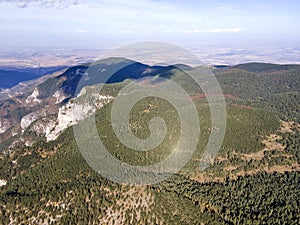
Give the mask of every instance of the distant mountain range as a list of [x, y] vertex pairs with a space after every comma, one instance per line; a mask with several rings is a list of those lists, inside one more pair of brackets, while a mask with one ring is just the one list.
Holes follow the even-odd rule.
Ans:
[[5, 67], [1, 68], [0, 66], [0, 81], [1, 79], [0, 85], [0, 89], [5, 89], [10, 88], [20, 83], [21, 82], [23, 82], [31, 80], [36, 79], [47, 74], [60, 70], [65, 67], [49, 67], [29, 68], [9, 68]]

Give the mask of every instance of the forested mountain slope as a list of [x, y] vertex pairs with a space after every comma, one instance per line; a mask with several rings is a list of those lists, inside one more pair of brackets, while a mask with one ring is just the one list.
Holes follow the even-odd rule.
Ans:
[[[109, 59], [98, 63], [98, 70], [109, 73], [111, 63], [120, 65], [123, 69], [105, 85], [97, 96], [111, 96], [104, 101], [102, 97], [98, 107], [92, 107], [99, 136], [111, 154], [117, 159], [132, 165], [149, 165], [165, 159], [171, 152], [180, 135], [180, 118], [171, 104], [157, 97], [149, 97], [139, 101], [131, 112], [130, 125], [134, 134], [141, 139], [149, 136], [148, 122], [157, 115], [163, 118], [168, 128], [167, 136], [160, 146], [149, 152], [137, 152], [120, 143], [113, 130], [110, 118], [112, 107], [118, 92], [131, 80], [147, 76], [169, 78], [189, 92], [199, 113], [200, 133], [197, 149], [185, 167], [165, 181], [155, 184], [141, 186], [123, 185], [111, 181], [94, 171], [86, 162], [78, 148], [72, 129], [76, 124], [71, 122], [65, 126], [57, 127], [68, 112], [68, 108], [78, 104], [83, 104], [84, 94], [78, 97], [75, 90], [81, 78], [85, 76], [88, 64], [71, 68], [62, 74], [50, 78], [36, 87], [39, 91], [36, 99], [41, 101], [39, 105], [32, 102], [21, 108], [33, 110], [52, 104], [54, 111], [34, 120], [17, 135], [3, 138], [2, 146], [9, 146], [8, 141], [15, 142], [14, 138], [23, 138], [27, 145], [17, 144], [0, 154], [0, 179], [3, 184], [0, 188], [0, 224], [236, 224], [300, 224], [300, 142], [299, 107], [300, 67], [291, 65], [283, 66], [257, 63], [212, 69], [222, 89], [226, 102], [227, 124], [224, 140], [217, 156], [208, 168], [199, 172], [199, 163], [212, 129], [210, 111], [206, 97], [201, 90], [196, 87], [184, 72], [174, 66], [164, 67], [153, 67], [124, 59]], [[94, 93], [96, 84], [103, 81], [98, 76], [89, 78], [84, 84], [85, 94]], [[60, 131], [50, 141], [40, 124], [47, 127], [50, 123], [54, 121], [53, 131]], [[23, 111], [18, 114], [20, 120], [15, 119], [16, 127], [24, 116]], [[62, 97], [58, 102], [59, 96], [53, 97], [59, 89]], [[9, 99], [4, 104], [12, 108]], [[27, 99], [28, 95], [17, 98]]]

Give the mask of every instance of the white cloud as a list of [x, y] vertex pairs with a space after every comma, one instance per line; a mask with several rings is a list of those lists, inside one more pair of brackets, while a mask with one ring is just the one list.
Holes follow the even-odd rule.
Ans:
[[123, 34], [131, 34], [133, 32], [130, 30], [121, 30], [120, 33]]
[[77, 5], [84, 2], [81, 0], [0, 0], [0, 3], [11, 3], [17, 6], [18, 7], [23, 8], [27, 7], [31, 5], [37, 5], [47, 7], [62, 8], [66, 8], [72, 5]]
[[211, 29], [204, 32], [213, 33], [238, 33], [242, 31], [242, 28], [232, 28], [222, 29], [216, 28], [218, 29]]
[[[238, 33], [242, 31], [242, 28], [228, 28], [224, 29], [218, 28], [213, 28], [215, 29], [202, 30], [198, 29], [188, 30], [178, 30], [174, 32], [177, 33], [187, 33], [191, 34], [198, 33]], [[171, 33], [174, 31], [170, 30], [165, 30], [165, 33]]]
[[87, 33], [87, 31], [85, 30], [77, 30], [74, 32], [79, 33]]

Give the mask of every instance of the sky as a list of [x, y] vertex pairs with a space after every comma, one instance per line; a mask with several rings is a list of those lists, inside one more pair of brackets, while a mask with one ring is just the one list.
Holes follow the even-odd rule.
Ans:
[[300, 18], [300, 1], [294, 0], [279, 1], [275, 0], [253, 0], [249, 1], [231, 0], [121, 0], [34, 0], [0, 0], [0, 48], [21, 47], [45, 47], [98, 48], [138, 41], [154, 40], [159, 41], [166, 41], [188, 45], [195, 45], [219, 43], [224, 45], [237, 43], [262, 44], [278, 43], [293, 46], [298, 46], [300, 38], [299, 22]]

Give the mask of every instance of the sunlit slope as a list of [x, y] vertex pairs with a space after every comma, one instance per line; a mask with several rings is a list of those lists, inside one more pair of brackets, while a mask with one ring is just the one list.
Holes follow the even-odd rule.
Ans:
[[[218, 71], [217, 76], [226, 98], [227, 125], [226, 134], [218, 155], [208, 168], [201, 173], [198, 169], [200, 160], [212, 129], [210, 111], [207, 101], [201, 90], [194, 84], [189, 85], [190, 81], [181, 70], [172, 67], [168, 68], [157, 68], [151, 75], [155, 78], [164, 76], [180, 84], [191, 96], [197, 109], [200, 123], [200, 132], [198, 146], [194, 154], [182, 170], [162, 183], [139, 187], [121, 185], [108, 180], [91, 169], [80, 153], [71, 127], [61, 134], [56, 141], [46, 142], [44, 138], [37, 138], [37, 142], [31, 147], [20, 147], [10, 154], [2, 154], [0, 160], [0, 177], [8, 181], [6, 185], [0, 188], [0, 216], [4, 224], [14, 221], [18, 224], [56, 223], [63, 224], [217, 224], [276, 224], [280, 223], [293, 224], [299, 223], [299, 165], [300, 160], [299, 127], [296, 111], [298, 106], [291, 103], [279, 108], [280, 102], [285, 100], [273, 96], [297, 92], [298, 75], [274, 74], [266, 78], [264, 74], [249, 73], [244, 70], [235, 70]], [[163, 118], [167, 127], [167, 134], [161, 144], [155, 149], [146, 153], [133, 150], [122, 144], [117, 138], [111, 125], [111, 110], [115, 100], [96, 111], [95, 120], [99, 137], [110, 153], [117, 159], [133, 165], [149, 165], [165, 159], [172, 151], [180, 136], [180, 118], [175, 108], [165, 100], [157, 97], [148, 97], [136, 103], [130, 114], [129, 123], [133, 133], [139, 138], [143, 139], [149, 137], [149, 121], [155, 117]], [[130, 77], [121, 82], [108, 84], [103, 87], [101, 93], [116, 96], [123, 87], [130, 82]]]

